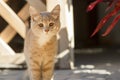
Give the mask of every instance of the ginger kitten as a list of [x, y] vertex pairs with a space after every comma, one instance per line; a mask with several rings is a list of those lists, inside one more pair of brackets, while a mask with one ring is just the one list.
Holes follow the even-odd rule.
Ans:
[[27, 65], [28, 65], [28, 69], [30, 77], [30, 80], [51, 80], [52, 75], [53, 77], [54, 65], [54, 61], [57, 51], [57, 38], [56, 36], [60, 28], [60, 22], [59, 18], [60, 12], [60, 6], [58, 5], [50, 12], [44, 12], [38, 13], [35, 8], [31, 7], [30, 8], [29, 10], [31, 19], [31, 23], [30, 28], [27, 32], [25, 42], [24, 51], [26, 59]]

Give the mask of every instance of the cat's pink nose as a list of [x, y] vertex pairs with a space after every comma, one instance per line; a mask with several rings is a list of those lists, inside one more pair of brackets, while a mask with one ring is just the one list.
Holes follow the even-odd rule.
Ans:
[[45, 32], [48, 32], [49, 30], [50, 29], [45, 29]]

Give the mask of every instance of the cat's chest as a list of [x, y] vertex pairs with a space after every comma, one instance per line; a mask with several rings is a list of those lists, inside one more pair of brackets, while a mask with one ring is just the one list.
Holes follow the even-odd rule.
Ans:
[[45, 45], [46, 43], [50, 41], [51, 37], [50, 35], [45, 34], [41, 34], [39, 39], [38, 40], [38, 44], [41, 46]]

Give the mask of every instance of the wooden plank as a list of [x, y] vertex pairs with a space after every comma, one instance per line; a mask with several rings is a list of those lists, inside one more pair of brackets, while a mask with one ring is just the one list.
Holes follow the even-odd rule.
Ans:
[[[24, 67], [23, 65], [25, 62], [25, 57], [23, 53], [18, 53], [14, 55], [0, 55], [0, 68], [22, 68], [20, 69], [25, 68], [26, 68], [24, 64]], [[7, 62], [6, 60], [7, 58]]]
[[[0, 35], [1, 38], [6, 42], [8, 43], [15, 36], [16, 32], [12, 27], [10, 27], [10, 25], [7, 26], [7, 28], [4, 29], [4, 31], [2, 31], [2, 33]], [[4, 2], [7, 2], [8, 0], [4, 0]], [[8, 36], [8, 34], [10, 35]], [[9, 33], [10, 33], [10, 34]]]
[[24, 67], [25, 66], [13, 64], [0, 64], [0, 69], [23, 69]]
[[[0, 55], [0, 64], [21, 64], [25, 62], [25, 58], [23, 53], [18, 53], [14, 55]], [[6, 60], [7, 58], [7, 62]]]
[[[17, 33], [9, 24], [1, 33], [0, 36], [6, 43], [9, 43], [12, 39]], [[8, 34], [9, 34], [9, 35], [8, 36]]]
[[29, 10], [29, 4], [28, 3], [19, 11], [18, 16], [24, 21], [26, 21], [28, 19], [29, 15], [28, 8]]
[[9, 0], [4, 0], [4, 2], [7, 2]]
[[[8, 43], [9, 41], [11, 41], [12, 38], [18, 33], [9, 25], [1, 33], [0, 35], [1, 37], [5, 42]], [[27, 4], [19, 11], [18, 15], [24, 21], [28, 19], [29, 16], [29, 13], [28, 13], [28, 7], [30, 6]], [[10, 35], [8, 36], [8, 34]], [[9, 34], [10, 33], [10, 34]]]
[[40, 0], [27, 0], [31, 6], [35, 7], [36, 8], [38, 12], [43, 11], [47, 10], [46, 9], [46, 7], [44, 3]]
[[14, 55], [15, 53], [13, 49], [11, 48], [0, 38], [0, 54], [3, 55]]
[[13, 27], [24, 39], [25, 37], [25, 26], [21, 19], [17, 16], [13, 10], [2, 0], [0, 0], [0, 15]]

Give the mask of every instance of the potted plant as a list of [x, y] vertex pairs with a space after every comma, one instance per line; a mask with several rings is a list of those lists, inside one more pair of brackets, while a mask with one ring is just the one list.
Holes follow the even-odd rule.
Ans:
[[112, 16], [115, 16], [114, 20], [113, 20], [105, 32], [105, 33], [102, 34], [102, 36], [105, 36], [109, 34], [119, 20], [120, 18], [120, 14], [118, 14], [118, 12], [120, 9], [120, 0], [95, 0], [94, 2], [90, 3], [90, 4], [87, 9], [88, 12], [94, 9], [94, 8], [97, 4], [102, 3], [108, 4], [108, 7], [106, 9], [107, 12], [111, 7], [114, 7], [114, 9], [101, 19], [101, 20], [98, 24], [96, 28], [92, 34], [91, 37], [95, 35], [104, 25]]

